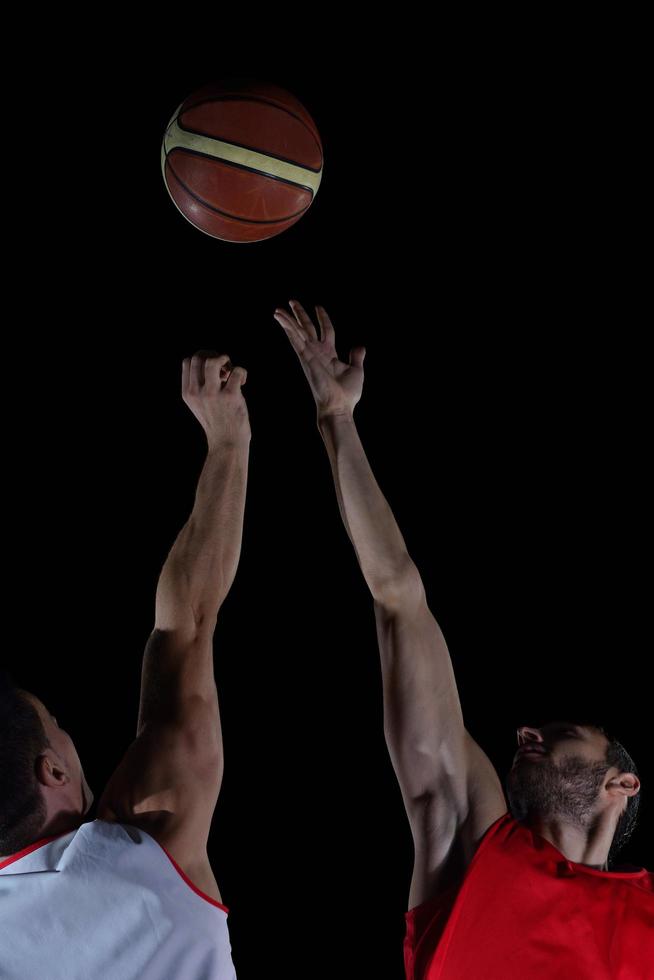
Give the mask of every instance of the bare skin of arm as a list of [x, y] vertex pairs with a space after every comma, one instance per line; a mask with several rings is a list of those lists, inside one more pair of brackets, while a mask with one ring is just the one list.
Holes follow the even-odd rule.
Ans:
[[143, 828], [167, 849], [193, 883], [218, 902], [222, 900], [207, 852], [208, 835], [221, 787], [224, 767], [222, 734], [213, 664], [213, 635], [219, 610], [235, 577], [241, 547], [250, 437], [248, 414], [241, 388], [247, 378], [245, 369], [231, 366], [227, 355], [200, 351], [182, 364], [182, 397], [205, 431], [209, 448], [198, 483], [192, 513], [180, 531], [161, 572], [156, 593], [155, 625], [147, 643], [143, 661], [140, 703], [136, 737], [123, 756], [98, 803], [98, 818], [110, 821], [123, 821]]
[[[390, 507], [378, 485], [364, 451], [353, 417], [354, 408], [362, 394], [365, 348], [351, 350], [348, 366], [339, 361], [336, 354], [334, 330], [330, 319], [321, 307], [317, 308], [318, 321], [322, 328], [322, 339], [318, 340], [312, 323], [299, 304], [292, 303], [297, 319], [282, 315], [279, 319], [300, 359], [316, 401], [318, 427], [329, 456], [340, 514], [376, 606], [390, 618], [394, 613], [425, 614], [425, 598], [421, 580]], [[429, 745], [427, 728], [430, 716], [443, 714], [443, 699], [451, 702], [445, 706], [460, 715], [449, 655], [434, 620], [429, 649], [412, 650], [402, 671], [397, 665], [386, 664], [395, 675], [385, 688], [389, 728], [401, 729], [404, 741], [417, 748], [422, 740]], [[410, 795], [420, 795], [422, 788], [415, 759], [406, 777], [415, 783]]]
[[466, 731], [449, 651], [439, 626], [427, 604], [424, 587], [390, 507], [376, 481], [357, 432], [353, 414], [363, 390], [365, 347], [351, 349], [348, 364], [337, 358], [334, 326], [323, 307], [315, 307], [320, 337], [312, 321], [299, 303], [291, 301], [292, 316], [280, 308], [274, 312], [298, 357], [315, 399], [318, 427], [328, 454], [342, 520], [373, 598], [382, 670], [385, 737], [413, 834], [416, 857], [408, 907], [424, 901], [461, 872], [472, 855], [475, 844], [490, 822], [506, 810], [499, 779], [484, 753]]
[[157, 586], [154, 629], [148, 641], [143, 662], [138, 732], [149, 722], [178, 718], [185, 721], [189, 712], [209, 719], [222, 756], [222, 744], [213, 662], [213, 638], [218, 612], [235, 578], [241, 547], [251, 432], [246, 404], [241, 389], [248, 375], [243, 367], [232, 367], [229, 357], [212, 352], [198, 352], [182, 364], [182, 397], [202, 426], [207, 438], [208, 451], [197, 486], [193, 510], [177, 536], [161, 572]]

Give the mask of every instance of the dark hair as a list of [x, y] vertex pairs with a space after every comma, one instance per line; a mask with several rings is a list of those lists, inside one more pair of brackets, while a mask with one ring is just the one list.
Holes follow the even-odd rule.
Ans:
[[[627, 798], [627, 805], [617, 824], [607, 859], [608, 870], [612, 870], [617, 856], [632, 835], [637, 823], [637, 816], [640, 804], [640, 792]], [[638, 770], [633, 760], [620, 741], [610, 734], [600, 725], [593, 721], [575, 721], [577, 725], [597, 731], [605, 736], [608, 741], [605, 758], [607, 769], [614, 767], [621, 772], [631, 772], [639, 778]]]
[[38, 756], [51, 746], [38, 713], [7, 671], [0, 669], [0, 855], [9, 855], [21, 850], [38, 839], [46, 819], [46, 806], [36, 774], [35, 763]]

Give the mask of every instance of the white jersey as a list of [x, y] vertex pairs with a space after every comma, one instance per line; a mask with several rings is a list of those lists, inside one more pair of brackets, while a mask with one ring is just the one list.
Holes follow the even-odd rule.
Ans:
[[235, 980], [227, 923], [228, 909], [196, 888], [152, 836], [134, 826], [95, 819], [66, 834], [36, 842], [16, 856], [0, 863], [0, 977], [4, 980], [226, 980]]

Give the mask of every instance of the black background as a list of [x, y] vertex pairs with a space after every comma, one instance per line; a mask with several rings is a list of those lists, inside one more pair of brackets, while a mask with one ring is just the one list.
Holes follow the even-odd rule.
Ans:
[[[371, 599], [341, 522], [309, 388], [273, 310], [292, 297], [330, 312], [342, 358], [358, 343], [367, 346], [365, 391], [354, 416], [373, 469], [398, 521], [451, 651], [467, 726], [504, 777], [516, 748], [515, 726], [589, 714], [624, 742], [640, 769], [643, 786], [640, 826], [621, 859], [651, 867], [647, 667], [650, 651], [644, 584], [645, 463], [643, 322], [622, 313], [641, 264], [636, 245], [638, 177], [610, 50], [593, 48], [591, 35], [516, 24], [510, 37], [501, 24], [403, 28], [389, 21], [354, 35], [345, 19], [330, 30], [257, 22], [256, 28], [204, 20], [195, 12], [156, 31], [125, 23], [94, 27], [45, 63], [24, 51], [26, 100], [12, 99], [14, 173], [10, 202], [19, 214], [5, 393], [8, 621], [18, 628], [5, 657], [24, 686], [38, 693], [73, 737], [96, 799], [135, 733], [142, 652], [153, 623], [156, 577], [189, 511], [205, 451], [204, 433], [180, 398], [181, 360], [199, 349], [218, 349], [249, 370], [245, 392], [253, 432], [242, 554], [236, 581], [220, 614], [214, 649], [227, 765], [209, 846], [229, 921], [238, 976], [331, 977], [399, 977], [413, 844], [382, 733], [381, 681]], [[177, 104], [202, 84], [235, 74], [274, 82], [294, 93], [312, 114], [324, 143], [324, 175], [316, 200], [300, 222], [275, 239], [247, 245], [218, 242], [194, 229], [172, 205], [161, 178], [159, 155], [163, 130]]]

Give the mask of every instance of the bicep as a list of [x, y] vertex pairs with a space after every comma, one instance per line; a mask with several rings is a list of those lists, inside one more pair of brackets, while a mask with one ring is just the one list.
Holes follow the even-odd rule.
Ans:
[[383, 683], [384, 715], [384, 734], [405, 803], [422, 798], [433, 788], [435, 774], [448, 785], [450, 793], [462, 807], [465, 802], [465, 729], [459, 696], [450, 656], [443, 634], [422, 593], [418, 589], [413, 597], [407, 596], [405, 601], [392, 609], [375, 602], [375, 614]]
[[213, 664], [213, 631], [193, 629], [164, 629], [156, 626], [148, 638], [143, 656], [137, 736], [144, 726], [177, 723], [185, 726], [190, 719], [189, 706], [206, 702], [213, 712], [216, 738], [220, 740], [219, 710]]
[[463, 759], [464, 785], [463, 795], [459, 785], [454, 787], [445, 767], [434, 773], [432, 785], [420, 799], [413, 801], [407, 810], [414, 843], [414, 865], [409, 898], [409, 909], [441, 893], [462, 880], [482, 838], [491, 825], [507, 812], [507, 805], [498, 775], [487, 755], [466, 730], [464, 737]]
[[488, 757], [466, 730], [452, 664], [442, 631], [427, 605], [423, 590], [416, 588], [391, 609], [375, 603], [375, 611], [384, 685], [384, 727], [387, 744], [402, 794], [414, 841], [415, 857], [409, 908], [417, 905], [443, 890], [462, 877], [484, 833], [507, 809], [499, 778]]

